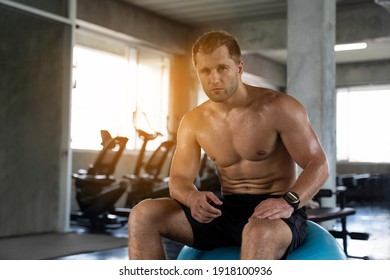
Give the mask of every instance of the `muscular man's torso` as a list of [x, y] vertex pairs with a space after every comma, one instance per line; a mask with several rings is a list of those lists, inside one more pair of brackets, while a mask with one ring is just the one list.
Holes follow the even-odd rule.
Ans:
[[296, 178], [296, 166], [282, 142], [276, 126], [278, 117], [272, 107], [276, 92], [260, 92], [253, 95], [258, 96], [248, 106], [231, 109], [227, 112], [220, 112], [213, 107], [213, 103], [207, 102], [200, 106], [197, 111], [197, 120], [195, 129], [197, 142], [215, 163], [218, 169], [222, 186], [223, 194], [272, 194], [280, 194], [285, 192], [294, 182]]

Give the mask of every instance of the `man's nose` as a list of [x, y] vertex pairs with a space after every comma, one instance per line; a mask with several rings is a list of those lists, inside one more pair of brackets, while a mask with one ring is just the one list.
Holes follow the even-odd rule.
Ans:
[[211, 76], [210, 78], [212, 83], [214, 84], [219, 83], [220, 79], [220, 76], [218, 72], [217, 71], [213, 71], [211, 72]]

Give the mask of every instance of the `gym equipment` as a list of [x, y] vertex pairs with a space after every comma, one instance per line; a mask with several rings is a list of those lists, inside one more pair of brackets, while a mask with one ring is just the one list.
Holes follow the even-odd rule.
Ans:
[[[333, 236], [325, 229], [319, 225], [311, 221], [307, 221], [308, 227], [307, 235], [303, 244], [287, 256], [287, 260], [346, 260], [347, 257], [341, 247]], [[204, 251], [195, 249], [185, 245], [177, 257], [178, 260], [240, 260], [240, 247], [237, 246], [233, 247], [225, 247], [219, 248], [209, 251]]]
[[[169, 155], [175, 146], [175, 142], [167, 140], [161, 143], [155, 151], [151, 155], [146, 163], [142, 165], [142, 161], [144, 154], [144, 150], [141, 149], [137, 162], [138, 163], [134, 174], [127, 174], [122, 177], [129, 184], [127, 196], [126, 207], [132, 208], [139, 202], [144, 199], [149, 198], [165, 197], [169, 195], [168, 181], [169, 179], [167, 176], [162, 178], [159, 176], [165, 163]], [[144, 171], [140, 174], [141, 169]]]
[[[93, 164], [90, 164], [88, 170], [81, 169], [71, 177], [75, 179], [76, 195], [76, 199], [81, 210], [71, 212], [71, 220], [75, 220], [86, 225], [90, 225], [95, 228], [121, 226], [125, 225], [132, 207], [141, 200], [150, 197], [155, 197], [168, 196], [168, 187], [167, 178], [159, 178], [161, 170], [170, 152], [173, 148], [175, 143], [172, 141], [166, 141], [160, 144], [156, 151], [152, 154], [146, 163], [142, 162], [145, 156], [146, 147], [148, 142], [155, 139], [163, 134], [158, 132], [152, 133], [148, 133], [140, 129], [136, 129], [139, 137], [143, 139], [143, 143], [137, 158], [134, 174], [124, 175], [121, 180], [116, 180], [113, 175], [116, 165], [126, 146], [128, 138], [124, 137], [118, 137], [112, 138], [109, 132], [105, 130], [101, 130], [102, 143], [103, 147]], [[124, 207], [115, 207], [115, 205], [122, 196], [127, 193], [126, 203]]]
[[[134, 111], [133, 114], [133, 126], [139, 138], [143, 140], [141, 148], [137, 157], [136, 164], [133, 173], [123, 175], [121, 181], [122, 183], [127, 185], [127, 196], [124, 207], [117, 209], [116, 213], [117, 215], [126, 216], [130, 213], [130, 209], [143, 199], [156, 197], [169, 196], [168, 183], [168, 176], [159, 177], [166, 162], [169, 158], [169, 155], [174, 148], [175, 142], [170, 140], [162, 142], [146, 161], [145, 159], [146, 149], [149, 142], [160, 136], [164, 136], [159, 132], [154, 130], [150, 124], [147, 115], [143, 112]], [[142, 126], [146, 126], [153, 132], [149, 133], [137, 127], [137, 122], [143, 122]], [[176, 138], [173, 132], [173, 138], [174, 140]]]
[[333, 230], [328, 231], [336, 238], [341, 238], [343, 241], [343, 248], [345, 253], [348, 258], [355, 258], [367, 260], [370, 258], [367, 256], [353, 256], [348, 254], [347, 246], [348, 246], [347, 242], [348, 238], [360, 240], [369, 240], [369, 233], [353, 232], [349, 232], [347, 229], [347, 217], [356, 214], [355, 209], [346, 206], [346, 200], [345, 193], [347, 188], [344, 186], [336, 186], [336, 193], [328, 189], [321, 189], [316, 195], [314, 199], [318, 201], [322, 197], [330, 197], [336, 195], [339, 207], [321, 207], [314, 209], [308, 209], [306, 210], [309, 220], [318, 223], [325, 221], [331, 220], [340, 219], [341, 223], [341, 231]]
[[140, 151], [138, 155], [136, 164], [134, 172], [134, 175], [137, 176], [140, 174], [141, 169], [143, 165], [143, 161], [146, 150], [146, 147], [149, 141], [156, 139], [158, 136], [162, 136], [163, 135], [159, 132], [152, 133], [148, 133], [145, 131], [140, 129], [136, 129], [136, 131], [138, 135], [143, 141]]
[[81, 210], [71, 212], [71, 220], [95, 227], [99, 227], [111, 224], [119, 224], [121, 227], [126, 221], [119, 222], [117, 217], [110, 214], [114, 209], [114, 205], [126, 190], [127, 185], [122, 182], [117, 182], [113, 175], [117, 164], [126, 146], [128, 138], [124, 137], [119, 137], [112, 138], [108, 131], [101, 131], [103, 148], [99, 153], [93, 164], [90, 164], [87, 170], [81, 169], [72, 175], [75, 182], [76, 194], [76, 199]]
[[345, 195], [347, 203], [352, 202], [359, 202], [357, 203], [366, 202], [378, 202], [383, 201], [388, 200], [390, 196], [389, 187], [388, 180], [386, 180], [386, 174], [374, 173], [365, 173], [359, 174], [354, 173], [350, 174], [338, 174], [336, 177], [336, 181], [337, 185], [344, 186], [346, 187]]

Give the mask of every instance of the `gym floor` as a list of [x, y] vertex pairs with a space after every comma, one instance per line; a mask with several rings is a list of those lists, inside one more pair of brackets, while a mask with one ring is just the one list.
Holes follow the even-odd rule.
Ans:
[[[390, 260], [390, 203], [387, 201], [379, 203], [368, 202], [352, 205], [348, 205], [356, 208], [357, 214], [347, 218], [347, 227], [350, 232], [366, 232], [370, 234], [369, 240], [365, 241], [348, 239], [348, 255], [362, 257], [367, 256], [372, 260]], [[62, 260], [128, 260], [128, 247], [121, 248], [82, 254], [73, 255], [60, 258]], [[165, 239], [164, 243], [168, 259], [175, 259], [181, 248], [181, 245]], [[115, 236], [122, 237], [127, 237], [127, 226], [119, 229], [108, 231], [103, 234], [109, 233]], [[74, 225], [71, 230], [81, 233], [89, 231], [85, 228]], [[339, 229], [341, 224], [335, 223], [335, 229]], [[341, 239], [337, 239], [341, 245]]]

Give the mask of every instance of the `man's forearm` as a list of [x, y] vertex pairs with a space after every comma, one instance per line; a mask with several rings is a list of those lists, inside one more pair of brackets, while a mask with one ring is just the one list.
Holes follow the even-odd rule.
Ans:
[[192, 193], [198, 191], [197, 187], [191, 182], [190, 183], [188, 179], [184, 179], [175, 177], [171, 177], [170, 179], [170, 183], [169, 187], [170, 193], [171, 198], [172, 198], [188, 206], [189, 206], [189, 201], [188, 201], [191, 196]]
[[325, 183], [329, 176], [329, 168], [327, 160], [321, 160], [320, 164], [315, 161], [308, 163], [301, 173], [298, 178], [292, 189], [299, 194], [301, 202], [300, 207], [306, 204], [310, 200], [314, 197], [314, 196]]

